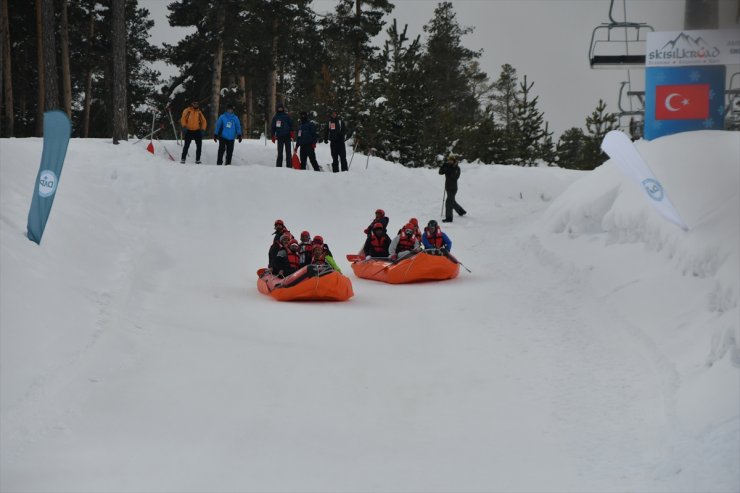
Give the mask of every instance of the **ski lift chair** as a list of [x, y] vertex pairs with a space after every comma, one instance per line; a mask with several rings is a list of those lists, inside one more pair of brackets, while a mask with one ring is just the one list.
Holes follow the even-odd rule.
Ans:
[[609, 15], [610, 22], [601, 24], [595, 27], [592, 33], [588, 57], [591, 68], [637, 68], [645, 65], [645, 49], [647, 33], [655, 29], [646, 23], [626, 22], [618, 22], [614, 20], [612, 13], [615, 0], [611, 0]]
[[740, 72], [734, 72], [730, 78], [729, 87], [725, 90], [726, 104], [724, 113], [725, 117], [725, 128], [729, 130], [736, 130], [740, 129]]
[[[630, 82], [624, 80], [620, 85], [618, 104], [619, 111], [617, 114], [619, 121], [619, 128], [628, 129], [630, 136], [634, 139], [642, 137], [645, 111], [645, 100], [644, 102], [645, 91], [637, 91], [629, 90]], [[624, 124], [622, 120], [628, 118], [628, 123]], [[632, 105], [636, 98], [637, 104]], [[627, 110], [625, 106], [630, 107]]]

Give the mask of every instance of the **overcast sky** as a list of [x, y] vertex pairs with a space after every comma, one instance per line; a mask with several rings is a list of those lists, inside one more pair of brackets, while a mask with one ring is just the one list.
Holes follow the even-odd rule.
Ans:
[[[473, 32], [463, 38], [463, 45], [474, 50], [482, 49], [481, 67], [493, 81], [498, 77], [502, 65], [509, 62], [521, 77], [525, 76], [535, 83], [533, 91], [539, 98], [539, 107], [544, 113], [556, 140], [564, 130], [574, 126], [585, 128], [585, 117], [594, 110], [600, 98], [607, 102], [607, 111], [617, 111], [619, 83], [630, 79], [634, 90], [644, 90], [643, 70], [590, 69], [587, 56], [593, 27], [608, 20], [610, 0], [452, 0], [460, 26], [474, 28]], [[615, 20], [623, 20], [625, 6], [628, 21], [649, 23], [656, 31], [674, 31], [683, 29], [684, 0], [625, 0], [615, 0]], [[396, 8], [386, 19], [390, 24], [395, 17], [401, 29], [407, 23], [410, 35], [423, 34], [423, 26], [430, 21], [438, 4], [437, 0], [392, 0]], [[149, 9], [155, 22], [150, 41], [158, 46], [163, 42], [175, 43], [190, 31], [169, 26], [166, 17], [168, 0], [138, 0], [141, 6]], [[720, 27], [732, 27], [737, 10], [737, 0], [720, 0]], [[333, 10], [336, 0], [313, 0], [314, 11], [321, 12]], [[175, 68], [158, 65], [158, 69], [168, 76], [178, 73]]]

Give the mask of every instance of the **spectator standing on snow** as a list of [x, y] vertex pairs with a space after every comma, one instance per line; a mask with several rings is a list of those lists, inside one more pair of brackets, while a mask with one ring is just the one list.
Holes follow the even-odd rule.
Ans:
[[242, 138], [242, 134], [241, 125], [239, 119], [234, 112], [234, 104], [229, 104], [226, 111], [217, 120], [214, 137], [214, 141], [218, 142], [217, 165], [222, 165], [225, 151], [226, 156], [225, 165], [230, 165], [231, 163], [234, 146], [234, 140], [237, 139], [241, 144]]
[[201, 164], [202, 137], [207, 126], [207, 122], [205, 116], [199, 108], [199, 101], [193, 100], [190, 106], [183, 111], [181, 118], [181, 123], [183, 131], [184, 144], [181, 156], [181, 163], [185, 163], [190, 143], [194, 140], [196, 144], [196, 164]]
[[457, 183], [461, 173], [458, 163], [457, 158], [454, 154], [450, 154], [447, 159], [446, 163], [441, 166], [438, 173], [445, 176], [445, 182], [446, 198], [445, 209], [446, 213], [443, 222], [453, 222], [453, 210], [463, 217], [467, 212], [456, 201], [456, 194], [458, 190]]
[[287, 168], [291, 168], [291, 141], [294, 137], [293, 126], [293, 122], [289, 115], [285, 112], [283, 104], [279, 103], [276, 108], [276, 112], [272, 119], [271, 126], [271, 139], [272, 143], [278, 142], [278, 151], [276, 167], [282, 167], [283, 154], [285, 154], [285, 162]]
[[343, 120], [339, 118], [336, 111], [332, 111], [331, 115], [324, 133], [324, 143], [329, 143], [332, 157], [332, 171], [335, 173], [339, 172], [339, 160], [341, 160], [341, 171], [348, 171], [348, 166], [346, 156], [346, 150], [345, 143], [347, 132], [346, 124]]
[[315, 150], [318, 139], [318, 135], [315, 123], [309, 119], [307, 111], [300, 111], [300, 121], [296, 139], [296, 143], [299, 147], [301, 166], [302, 171], [306, 169], [307, 160], [310, 160], [312, 166], [315, 171], [321, 171], [316, 158]]

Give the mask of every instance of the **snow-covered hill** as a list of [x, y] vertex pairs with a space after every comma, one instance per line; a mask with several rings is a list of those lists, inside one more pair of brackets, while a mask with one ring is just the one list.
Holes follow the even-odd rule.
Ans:
[[[174, 142], [158, 143], [156, 156], [144, 151], [146, 143], [113, 145], [105, 140], [72, 140], [43, 242], [39, 247], [25, 238], [25, 224], [42, 148], [41, 139], [0, 139], [0, 491], [738, 491], [740, 487], [740, 325], [738, 318], [740, 227], [740, 133], [694, 132], [637, 144], [691, 229], [686, 233], [661, 219], [631, 182], [609, 162], [593, 173], [464, 164], [458, 200], [470, 213], [445, 227], [457, 256], [471, 271], [452, 281], [415, 285], [384, 285], [354, 278], [343, 254], [357, 251], [376, 207], [386, 209], [394, 232], [413, 215], [423, 222], [440, 217], [443, 179], [434, 170], [411, 169], [356, 154], [349, 174], [316, 173], [274, 168], [275, 147], [260, 140], [237, 144], [233, 167], [169, 162], [164, 148], [180, 153]], [[256, 292], [256, 269], [265, 265], [274, 220], [281, 217], [295, 234], [304, 229], [324, 237], [354, 284], [355, 297], [345, 303], [279, 303]], [[204, 163], [215, 163], [215, 143], [205, 142]], [[319, 162], [328, 163], [328, 146], [318, 146]]]

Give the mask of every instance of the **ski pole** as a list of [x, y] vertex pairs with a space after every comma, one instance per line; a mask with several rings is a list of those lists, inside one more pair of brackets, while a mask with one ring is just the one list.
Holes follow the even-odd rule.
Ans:
[[354, 157], [358, 143], [357, 141], [354, 143], [352, 155], [350, 161], [348, 165], [348, 171], [351, 167], [352, 161]]
[[463, 264], [454, 256], [451, 253], [447, 252], [444, 254], [451, 260], [456, 263], [460, 265], [464, 268], [470, 273], [472, 273], [472, 271]]
[[446, 188], [443, 193], [442, 206], [440, 216], [443, 217], [444, 217], [444, 208], [446, 196]]
[[176, 141], [176, 145], [180, 145], [180, 140], [178, 140], [178, 136], [172, 115], [171, 110], [171, 109], [168, 105], [167, 109], [169, 116], [169, 117], [173, 131], [174, 136]]

